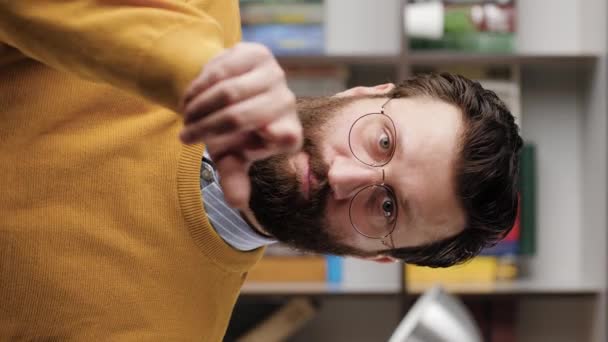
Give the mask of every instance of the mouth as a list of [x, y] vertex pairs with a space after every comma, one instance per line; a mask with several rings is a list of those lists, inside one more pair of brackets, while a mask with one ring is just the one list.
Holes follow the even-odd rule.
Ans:
[[310, 193], [311, 179], [312, 177], [310, 167], [310, 158], [307, 153], [303, 151], [294, 156], [293, 163], [293, 167], [295, 171], [297, 177], [299, 181], [301, 194], [306, 200], [310, 200]]

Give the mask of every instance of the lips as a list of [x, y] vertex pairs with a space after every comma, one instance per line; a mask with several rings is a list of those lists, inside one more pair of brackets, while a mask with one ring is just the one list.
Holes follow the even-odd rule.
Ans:
[[310, 192], [311, 176], [309, 160], [310, 159], [308, 155], [304, 153], [304, 156], [302, 164], [302, 168], [300, 174], [301, 191], [304, 198], [308, 200], [310, 197]]

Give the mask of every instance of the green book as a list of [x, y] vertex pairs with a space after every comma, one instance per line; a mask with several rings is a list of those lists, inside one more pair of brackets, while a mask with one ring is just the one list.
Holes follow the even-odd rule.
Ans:
[[521, 206], [520, 221], [521, 225], [520, 229], [520, 255], [534, 255], [536, 250], [536, 188], [537, 184], [536, 179], [536, 155], [535, 146], [531, 144], [525, 144], [522, 149], [520, 157], [520, 185]]
[[241, 19], [243, 24], [249, 25], [272, 24], [322, 24], [324, 19], [324, 9], [322, 4], [318, 3], [296, 3], [274, 4], [268, 4], [252, 3], [241, 6]]

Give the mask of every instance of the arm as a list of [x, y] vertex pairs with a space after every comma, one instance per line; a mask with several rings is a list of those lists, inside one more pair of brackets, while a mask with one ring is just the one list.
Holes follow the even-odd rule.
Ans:
[[69, 1], [47, 0], [0, 0], [0, 40], [18, 49], [26, 55], [56, 69], [72, 73], [94, 81], [104, 82], [139, 95], [176, 111], [179, 109], [179, 101], [189, 84], [200, 72], [204, 64], [224, 48], [221, 25], [208, 15], [185, 1], [175, 0], [89, 0]]

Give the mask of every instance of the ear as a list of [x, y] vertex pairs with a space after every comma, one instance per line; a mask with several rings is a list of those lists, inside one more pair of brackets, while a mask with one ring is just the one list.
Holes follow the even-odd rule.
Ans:
[[387, 93], [392, 90], [396, 86], [392, 83], [388, 83], [370, 87], [365, 87], [361, 86], [348, 89], [335, 95], [337, 97], [359, 96], [382, 95]]
[[399, 262], [399, 260], [393, 257], [385, 255], [375, 255], [377, 256], [367, 257], [362, 258], [369, 261], [372, 261], [384, 264], [387, 263], [395, 263]]

